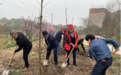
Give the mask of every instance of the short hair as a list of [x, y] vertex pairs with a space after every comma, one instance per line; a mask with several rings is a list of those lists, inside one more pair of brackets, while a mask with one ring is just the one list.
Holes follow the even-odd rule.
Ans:
[[96, 37], [92, 34], [88, 34], [88, 36], [87, 34], [85, 38], [86, 40], [87, 42], [89, 39], [94, 40], [95, 38]]
[[10, 35], [17, 35], [17, 32], [13, 31], [12, 32], [11, 30]]
[[47, 35], [49, 33], [46, 31], [44, 31], [42, 32], [43, 36]]
[[84, 40], [82, 37], [79, 41], [78, 39], [78, 45], [82, 43]]

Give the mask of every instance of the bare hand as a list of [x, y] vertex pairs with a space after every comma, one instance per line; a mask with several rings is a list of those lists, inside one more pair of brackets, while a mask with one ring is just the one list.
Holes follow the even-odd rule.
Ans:
[[112, 58], [114, 54], [112, 52], [111, 54]]
[[116, 51], [116, 52], [119, 51], [119, 47]]
[[13, 52], [13, 55], [15, 55], [15, 52]]
[[111, 53], [112, 58], [114, 54], [119, 51], [119, 47], [117, 50]]

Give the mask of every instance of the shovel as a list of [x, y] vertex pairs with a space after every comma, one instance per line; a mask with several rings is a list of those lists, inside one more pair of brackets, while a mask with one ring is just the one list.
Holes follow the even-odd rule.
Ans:
[[3, 75], [8, 75], [9, 73], [9, 68], [11, 61], [12, 63], [13, 56], [16, 54], [13, 54], [11, 58], [7, 67], [6, 66], [6, 70], [5, 68], [2, 74]]
[[[45, 59], [43, 62], [43, 65], [46, 66], [48, 65], [48, 60]], [[52, 51], [48, 51], [45, 53], [50, 52]]]
[[66, 60], [61, 66], [62, 68], [63, 66], [63, 68], [67, 66], [67, 61], [69, 58], [76, 45], [79, 40], [79, 38], [76, 43], [75, 44], [75, 45], [72, 49], [69, 55]]

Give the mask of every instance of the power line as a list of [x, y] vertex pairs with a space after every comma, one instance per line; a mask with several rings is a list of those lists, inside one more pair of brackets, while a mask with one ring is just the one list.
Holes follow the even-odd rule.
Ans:
[[38, 10], [38, 9], [33, 7], [30, 5], [25, 3], [25, 2], [18, 0], [16, 0], [24, 4], [29, 7], [31, 7]]
[[35, 6], [35, 7], [39, 7], [35, 5], [27, 0], [23, 0]]
[[[32, 11], [25, 9], [13, 4], [8, 2], [4, 0], [2, 0], [2, 1], [12, 5], [24, 10], [31, 12], [32, 12]], [[35, 13], [34, 11], [33, 13]]]
[[[65, 22], [63, 21], [66, 21], [61, 19], [60, 21]], [[54, 17], [55, 19], [55, 16]], [[56, 18], [57, 20], [57, 17]]]
[[29, 13], [33, 14], [31, 13], [33, 12], [29, 12], [19, 8], [9, 5], [5, 3], [2, 4], [6, 4], [4, 5], [14, 8], [23, 12], [23, 11]]

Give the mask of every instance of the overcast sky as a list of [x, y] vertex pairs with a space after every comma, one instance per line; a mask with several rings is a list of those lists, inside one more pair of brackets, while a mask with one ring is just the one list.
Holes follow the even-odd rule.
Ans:
[[[74, 18], [73, 24], [78, 26], [80, 25], [79, 22], [79, 18], [81, 18], [88, 17], [89, 15], [89, 9], [92, 7], [105, 7], [108, 2], [112, 0], [44, 0], [44, 5], [47, 4], [44, 8], [43, 13], [44, 19], [46, 19], [50, 24], [51, 20], [51, 14], [53, 14], [53, 24], [66, 24], [65, 15], [65, 3], [68, 9], [67, 14], [68, 12], [68, 24], [72, 23], [72, 18]], [[2, 3], [4, 4], [0, 5], [0, 18], [5, 17], [9, 19], [14, 18], [21, 18], [21, 16], [24, 16], [26, 19], [28, 15], [32, 16], [33, 15], [34, 17], [38, 17], [39, 15], [40, 10], [40, 6], [36, 0], [0, 0], [0, 4]], [[42, 0], [38, 0], [40, 4], [41, 1]], [[11, 5], [12, 4], [14, 5]]]

